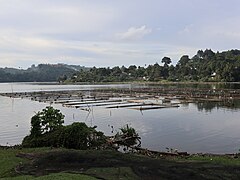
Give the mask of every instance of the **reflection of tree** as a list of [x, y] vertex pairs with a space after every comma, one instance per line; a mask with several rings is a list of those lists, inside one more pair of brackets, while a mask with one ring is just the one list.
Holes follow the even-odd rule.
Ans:
[[233, 89], [240, 89], [240, 84], [238, 83], [171, 83], [173, 84], [170, 83], [166, 84], [160, 84], [162, 85], [156, 84], [148, 84], [148, 86], [152, 87], [152, 86], [156, 87], [171, 88], [185, 88], [202, 89]]
[[205, 110], [206, 112], [210, 112], [214, 109], [225, 108], [229, 109], [236, 110], [240, 109], [240, 100], [226, 100], [228, 101], [216, 102], [212, 102], [208, 101], [197, 103], [196, 104], [199, 111], [203, 111]]
[[197, 107], [199, 111], [201, 111], [205, 110], [206, 112], [210, 112], [214, 109], [218, 107], [218, 103], [212, 102], [200, 102], [202, 103], [197, 103]]

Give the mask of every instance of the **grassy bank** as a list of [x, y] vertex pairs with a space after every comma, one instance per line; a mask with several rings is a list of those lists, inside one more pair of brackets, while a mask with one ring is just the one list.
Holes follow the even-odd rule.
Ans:
[[[58, 180], [67, 179], [80, 179], [93, 180], [97, 178], [95, 178], [90, 176], [79, 174], [66, 173], [62, 172], [48, 174], [41, 176], [36, 176], [33, 174], [27, 174], [19, 172], [16, 172], [18, 167], [22, 165], [26, 165], [32, 162], [37, 155], [48, 153], [52, 151], [50, 148], [38, 148], [20, 149], [16, 149], [8, 148], [10, 149], [2, 148], [0, 150], [0, 178], [3, 179], [25, 180], [30, 179], [44, 180], [45, 179], [60, 179]], [[34, 155], [32, 159], [19, 157], [18, 154], [30, 154]], [[60, 148], [59, 151], [61, 151]]]
[[0, 149], [0, 178], [9, 179], [7, 178], [16, 179], [88, 179], [168, 179], [240, 179], [240, 158], [235, 156], [199, 155], [193, 155], [186, 157], [168, 157], [166, 156], [155, 159], [140, 155], [124, 154], [112, 151], [85, 151], [60, 149], [39, 148], [35, 149]]

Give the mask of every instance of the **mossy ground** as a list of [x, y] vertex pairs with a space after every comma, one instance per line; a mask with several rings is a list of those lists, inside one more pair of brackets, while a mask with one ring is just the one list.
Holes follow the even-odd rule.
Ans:
[[[9, 179], [50, 179], [131, 179], [211, 179], [240, 179], [240, 158], [228, 156], [202, 155], [194, 155], [187, 157], [163, 157], [156, 159], [151, 158], [140, 155], [128, 154], [124, 154], [112, 151], [99, 151], [89, 150], [85, 151], [60, 149], [40, 148], [35, 149], [0, 149], [0, 178]], [[20, 153], [21, 157], [15, 156]]]

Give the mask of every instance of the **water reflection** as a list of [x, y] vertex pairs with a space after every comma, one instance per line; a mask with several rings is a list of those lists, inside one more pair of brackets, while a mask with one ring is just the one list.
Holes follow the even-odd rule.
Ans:
[[197, 107], [198, 111], [212, 112], [212, 110], [221, 108], [229, 110], [236, 111], [240, 109], [240, 100], [233, 100], [229, 101], [215, 102], [206, 101], [204, 102], [195, 103]]
[[198, 88], [203, 89], [201, 88], [212, 89], [240, 89], [240, 83], [175, 83], [159, 84], [153, 84], [149, 83], [144, 85], [150, 87], [154, 87], [171, 88]]

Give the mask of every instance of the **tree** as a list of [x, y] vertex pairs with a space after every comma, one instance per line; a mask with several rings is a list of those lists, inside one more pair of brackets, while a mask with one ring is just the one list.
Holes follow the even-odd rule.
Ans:
[[32, 137], [37, 137], [41, 136], [42, 132], [41, 125], [41, 119], [39, 117], [39, 113], [38, 113], [32, 117], [31, 120], [31, 128], [30, 132]]
[[161, 62], [165, 64], [163, 65], [167, 67], [170, 63], [171, 64], [172, 61], [171, 60], [169, 57], [164, 57]]
[[[82, 71], [77, 74], [77, 78], [73, 79], [72, 77], [73, 81], [92, 82], [112, 82], [144, 80], [151, 81], [159, 81], [163, 79], [173, 81], [236, 81], [240, 81], [240, 50], [232, 50], [223, 52], [219, 52], [215, 53], [210, 49], [206, 49], [205, 51], [201, 50], [197, 51], [196, 55], [191, 58], [187, 55], [183, 55], [175, 66], [173, 65], [170, 66], [172, 60], [168, 57], [163, 57], [162, 60], [163, 65], [159, 65], [158, 63], [150, 65], [143, 67], [137, 67], [134, 65], [129, 66], [128, 68], [123, 66], [121, 68], [117, 67], [105, 69], [106, 68], [98, 68], [94, 67], [88, 71]], [[1, 81], [1, 75], [0, 78]]]
[[198, 50], [197, 55], [198, 58], [202, 58], [204, 53], [203, 50]]
[[190, 60], [188, 55], [183, 55], [180, 59], [178, 63], [180, 66], [185, 66]]
[[53, 131], [64, 123], [64, 116], [60, 111], [60, 110], [52, 108], [54, 107], [49, 106], [47, 107], [40, 112], [40, 118], [42, 122], [43, 127], [44, 125], [44, 130], [47, 132]]
[[162, 75], [164, 79], [167, 79], [169, 76], [169, 64], [171, 64], [171, 59], [168, 57], [164, 57], [161, 62], [165, 64], [164, 65], [162, 72]]
[[114, 76], [118, 76], [122, 73], [121, 69], [117, 66], [115, 67], [113, 67], [112, 70], [112, 75]]
[[52, 108], [54, 107], [48, 106], [40, 112], [33, 116], [31, 120], [31, 135], [34, 136], [39, 136], [44, 133], [49, 132], [51, 132], [55, 130], [59, 127], [64, 123], [64, 115], [57, 109]]
[[150, 74], [148, 75], [150, 75], [149, 78], [151, 81], [159, 81], [161, 79], [162, 71], [162, 67], [157, 63], [156, 63], [152, 66]]
[[203, 54], [204, 59], [212, 59], [214, 57], [215, 53], [210, 49], [206, 49], [203, 53], [202, 56]]

